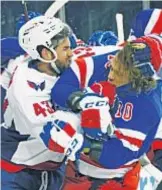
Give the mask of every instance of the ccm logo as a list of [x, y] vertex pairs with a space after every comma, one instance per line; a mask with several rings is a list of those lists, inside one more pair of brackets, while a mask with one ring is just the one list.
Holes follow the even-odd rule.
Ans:
[[106, 101], [98, 101], [96, 102], [90, 102], [85, 104], [85, 108], [98, 107], [104, 106], [108, 105], [108, 102]]

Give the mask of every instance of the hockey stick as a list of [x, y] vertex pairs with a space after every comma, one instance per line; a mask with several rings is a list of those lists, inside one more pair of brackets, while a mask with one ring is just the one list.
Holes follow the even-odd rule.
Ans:
[[26, 23], [29, 19], [28, 15], [27, 6], [25, 0], [22, 0], [22, 4], [24, 8], [24, 12]]
[[117, 13], [116, 16], [117, 29], [118, 35], [118, 42], [119, 40], [118, 44], [120, 44], [124, 42], [124, 35], [123, 20], [123, 15], [121, 13]]
[[[156, 186], [160, 185], [159, 184], [162, 180], [162, 172], [152, 164], [151, 163], [143, 167], [143, 171], [144, 169], [145, 171], [146, 172], [151, 176], [154, 178]], [[142, 175], [141, 177], [143, 177]]]
[[[140, 162], [142, 166], [142, 169], [151, 176], [155, 179], [156, 183], [157, 186], [162, 180], [162, 172], [157, 168], [153, 165], [146, 155], [145, 153], [140, 159]], [[143, 177], [142, 175], [141, 177]]]
[[45, 13], [45, 16], [50, 17], [56, 16], [55, 15], [66, 3], [70, 0], [57, 0], [53, 3], [52, 4], [47, 10]]

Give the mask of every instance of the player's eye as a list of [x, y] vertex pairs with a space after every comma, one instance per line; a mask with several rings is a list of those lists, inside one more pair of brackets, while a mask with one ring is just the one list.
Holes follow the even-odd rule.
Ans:
[[71, 48], [69, 47], [64, 47], [63, 50], [66, 51]]

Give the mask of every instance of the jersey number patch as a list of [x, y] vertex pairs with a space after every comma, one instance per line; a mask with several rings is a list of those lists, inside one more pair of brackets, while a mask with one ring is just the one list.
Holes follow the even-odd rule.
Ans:
[[95, 54], [95, 52], [93, 52], [93, 49], [88, 47], [81, 47], [76, 49], [72, 52], [77, 55], [77, 58], [88, 57], [96, 55]]
[[132, 119], [133, 111], [133, 104], [129, 102], [128, 102], [124, 105], [123, 106], [122, 102], [119, 102], [118, 110], [117, 111], [115, 115], [116, 118], [121, 118], [126, 121], [128, 121]]
[[33, 105], [35, 114], [38, 116], [41, 114], [45, 117], [49, 114], [51, 114], [55, 112], [53, 108], [51, 106], [48, 101], [43, 101], [39, 103], [34, 103]]

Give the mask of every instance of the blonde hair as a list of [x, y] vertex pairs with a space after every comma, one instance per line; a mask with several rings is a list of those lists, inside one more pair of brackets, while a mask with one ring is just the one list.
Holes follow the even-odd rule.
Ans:
[[143, 91], [145, 92], [150, 90], [156, 87], [156, 81], [152, 77], [148, 77], [144, 76], [140, 70], [141, 69], [139, 69], [133, 65], [135, 65], [133, 58], [133, 55], [135, 51], [135, 50], [130, 42], [127, 42], [127, 43], [122, 50], [117, 53], [116, 57], [120, 64], [122, 64], [127, 71], [128, 71], [129, 75], [129, 79], [132, 89], [136, 91], [137, 93], [141, 93]]

